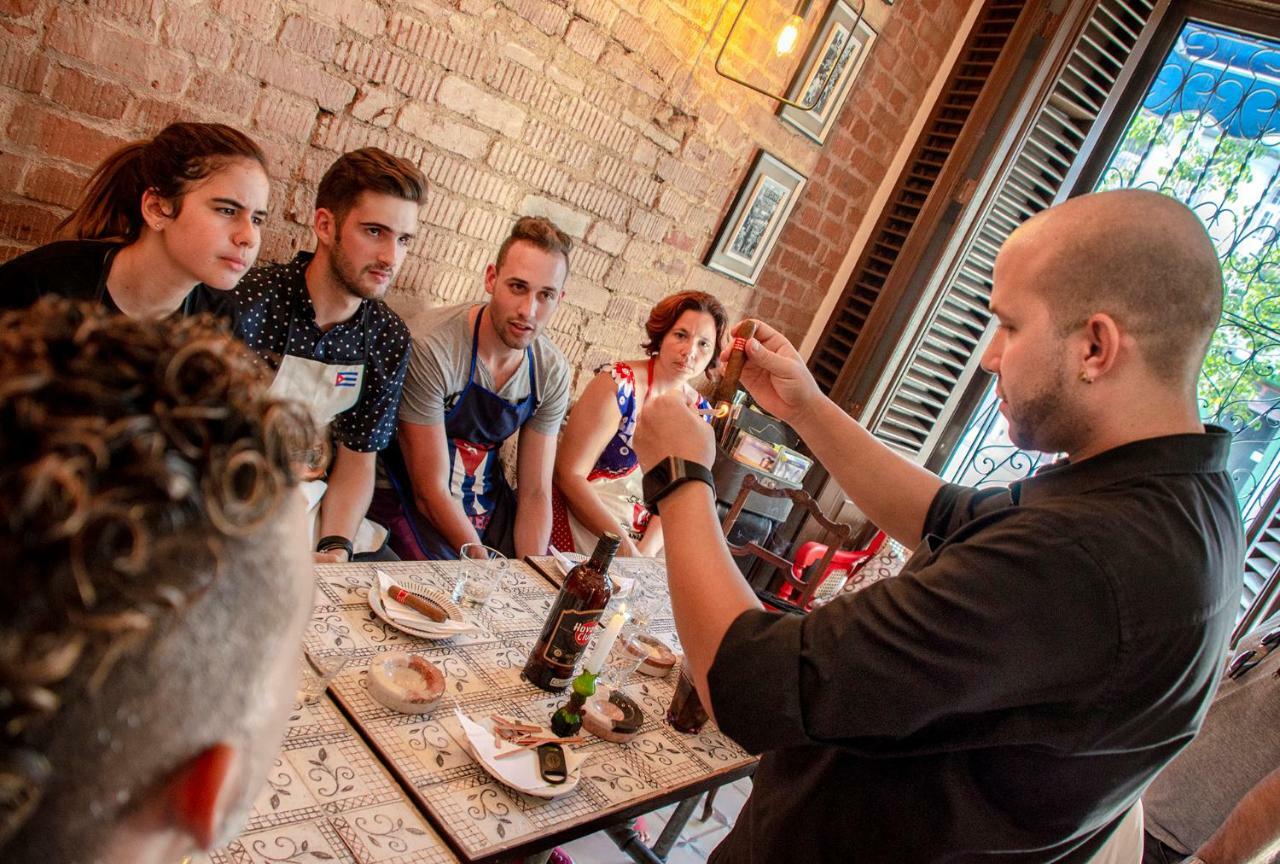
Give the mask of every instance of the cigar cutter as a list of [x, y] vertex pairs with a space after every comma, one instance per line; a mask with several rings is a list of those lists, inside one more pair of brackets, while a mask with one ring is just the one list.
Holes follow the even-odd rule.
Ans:
[[553, 785], [563, 784], [567, 779], [567, 764], [562, 746], [557, 743], [543, 743], [536, 748], [540, 773], [543, 779]]

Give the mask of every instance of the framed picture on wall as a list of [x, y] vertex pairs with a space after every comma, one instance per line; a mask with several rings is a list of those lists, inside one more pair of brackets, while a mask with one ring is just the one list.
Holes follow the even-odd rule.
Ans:
[[704, 263], [710, 268], [749, 284], [754, 284], [805, 183], [804, 177], [769, 153], [758, 151], [745, 182], [739, 190]]
[[806, 111], [783, 104], [779, 111], [780, 118], [819, 144], [824, 141], [848, 95], [851, 85], [864, 63], [876, 33], [844, 0], [834, 0], [829, 7], [788, 92], [788, 98], [806, 104], [817, 98], [812, 110]]

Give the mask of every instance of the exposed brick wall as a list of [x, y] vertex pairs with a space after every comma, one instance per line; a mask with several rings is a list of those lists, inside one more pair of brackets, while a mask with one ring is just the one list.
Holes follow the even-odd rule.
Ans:
[[917, 0], [899, 3], [879, 34], [864, 68], [852, 86], [845, 108], [832, 128], [794, 212], [783, 231], [747, 308], [750, 313], [778, 323], [797, 344], [804, 336], [843, 261], [863, 217], [876, 218], [879, 214], [866, 212], [870, 204], [970, 6], [968, 0]]
[[[150, 134], [175, 119], [215, 120], [248, 130], [268, 153], [273, 181], [271, 217], [260, 261], [284, 258], [313, 243], [309, 227], [316, 183], [338, 153], [363, 145], [381, 146], [419, 163], [432, 183], [418, 240], [394, 291], [433, 304], [481, 296], [480, 273], [516, 213], [549, 214], [579, 239], [567, 297], [552, 325], [553, 336], [574, 362], [583, 366], [636, 350], [647, 307], [664, 294], [690, 286], [715, 292], [735, 314], [752, 309], [777, 320], [796, 338], [803, 334], [953, 30], [964, 4], [945, 0], [901, 0], [892, 8], [866, 0], [887, 25], [823, 151], [777, 120], [773, 103], [713, 74], [711, 60], [728, 23], [727, 15], [674, 111], [672, 105], [720, 7], [718, 0], [419, 0], [413, 3], [354, 0], [0, 0], [0, 259], [49, 239], [92, 167], [120, 143]], [[699, 265], [757, 147], [764, 147], [813, 179], [757, 287], [742, 286]], [[779, 83], [780, 70], [759, 69], [745, 58], [766, 55], [767, 25], [748, 19], [746, 49], [729, 56], [735, 70]]]

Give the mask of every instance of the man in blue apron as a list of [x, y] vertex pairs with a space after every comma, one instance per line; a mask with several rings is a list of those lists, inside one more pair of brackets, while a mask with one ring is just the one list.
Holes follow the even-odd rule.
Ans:
[[367, 558], [385, 557], [386, 530], [365, 518], [374, 488], [376, 454], [391, 442], [410, 351], [409, 331], [403, 321], [382, 301], [416, 233], [419, 209], [427, 191], [425, 177], [411, 162], [374, 148], [366, 148], [341, 156], [322, 178], [317, 195], [314, 229], [318, 240], [315, 253], [300, 253], [290, 262], [252, 269], [239, 284], [234, 295], [242, 314], [243, 339], [277, 370], [271, 392], [307, 404], [317, 424], [330, 428], [334, 446], [326, 480], [315, 480], [303, 486], [312, 515], [312, 544], [319, 562], [341, 562], [358, 555]]
[[[462, 544], [480, 542], [511, 555], [543, 554], [548, 546], [551, 524], [550, 489], [557, 434], [569, 400], [569, 368], [563, 355], [542, 332], [562, 298], [571, 240], [551, 222], [536, 216], [519, 219], [484, 276], [488, 302], [433, 309], [414, 317], [414, 347], [400, 411], [399, 446], [383, 455], [386, 488], [379, 488], [369, 515], [391, 529], [391, 547], [402, 559], [455, 559]], [[504, 443], [518, 432], [515, 466], [516, 490], [509, 484], [498, 452]]]

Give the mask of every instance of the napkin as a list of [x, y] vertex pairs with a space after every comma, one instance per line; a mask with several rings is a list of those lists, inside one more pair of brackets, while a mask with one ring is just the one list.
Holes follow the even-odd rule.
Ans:
[[[486, 771], [505, 784], [525, 793], [549, 798], [576, 787], [577, 772], [586, 757], [563, 745], [567, 772], [567, 782], [563, 784], [549, 784], [542, 777], [539, 771], [537, 755], [533, 748], [521, 748], [504, 740], [500, 741], [500, 746], [495, 745], [493, 730], [470, 719], [455, 706], [455, 714], [476, 759]], [[500, 754], [522, 749], [524, 753], [496, 758]]]
[[398, 586], [385, 572], [377, 571], [378, 587], [383, 604], [383, 608], [392, 621], [410, 628], [434, 635], [453, 634], [468, 632], [475, 629], [475, 625], [469, 622], [450, 619], [443, 622], [437, 622], [411, 608], [392, 599], [389, 593]]
[[[588, 556], [577, 553], [566, 553], [562, 552], [552, 545], [549, 549], [556, 564], [562, 575], [567, 576], [569, 571], [580, 562], [586, 560]], [[634, 578], [624, 577], [611, 573], [609, 578], [617, 587], [613, 593], [613, 597], [624, 598], [631, 592], [635, 582]]]

